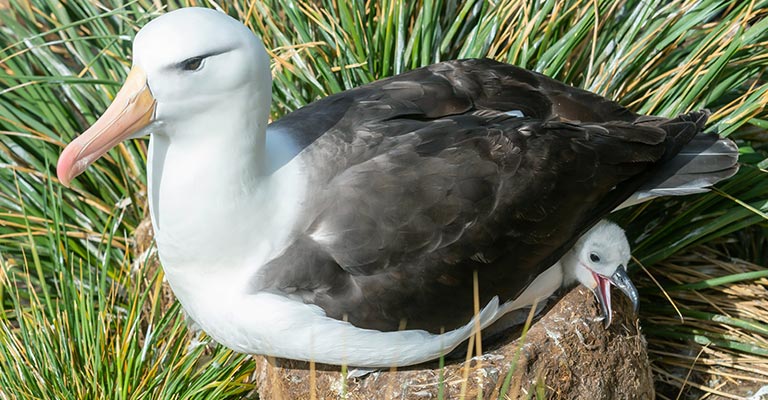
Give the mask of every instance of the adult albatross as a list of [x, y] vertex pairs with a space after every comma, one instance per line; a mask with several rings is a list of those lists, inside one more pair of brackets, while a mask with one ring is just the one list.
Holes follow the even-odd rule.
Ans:
[[[324, 98], [267, 125], [271, 91], [269, 60], [261, 41], [238, 21], [210, 9], [188, 8], [168, 13], [147, 24], [134, 39], [134, 63], [125, 83], [104, 115], [63, 151], [56, 171], [64, 186], [120, 141], [151, 133], [148, 173], [149, 204], [160, 258], [170, 285], [190, 317], [216, 340], [237, 351], [328, 363], [370, 367], [414, 364], [440, 356], [469, 337], [473, 323], [473, 274], [477, 272], [482, 310], [477, 317], [483, 327], [496, 320], [514, 304], [545, 297], [573, 278], [593, 289], [603, 303], [610, 281], [633, 293], [620, 265], [629, 251], [610, 250], [611, 256], [595, 254], [576, 241], [604, 216], [625, 202], [667, 193], [695, 193], [735, 172], [736, 150], [732, 142], [700, 133], [708, 114], [696, 111], [673, 119], [639, 116], [611, 101], [520, 68], [484, 59], [442, 62]], [[554, 272], [552, 267], [572, 248], [584, 256], [573, 258], [568, 271]], [[599, 270], [601, 259], [614, 260]]]

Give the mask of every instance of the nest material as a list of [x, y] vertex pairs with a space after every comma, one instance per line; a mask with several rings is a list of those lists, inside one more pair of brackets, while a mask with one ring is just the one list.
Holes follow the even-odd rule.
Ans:
[[522, 343], [518, 332], [508, 333], [479, 357], [474, 357], [469, 361], [448, 359], [442, 371], [436, 362], [397, 370], [374, 371], [360, 378], [344, 378], [339, 367], [320, 365], [310, 367], [308, 363], [257, 356], [256, 382], [259, 388], [259, 399], [335, 399], [438, 399], [441, 391], [443, 399], [475, 398], [497, 399], [508, 372], [520, 349], [506, 397], [511, 399], [526, 398], [532, 390], [532, 398], [541, 393], [548, 399], [654, 399], [653, 380], [646, 350], [646, 342], [640, 331], [630, 306], [623, 298], [617, 299], [613, 325], [607, 330], [603, 327], [593, 295], [586, 289], [579, 287], [574, 289], [550, 308], [529, 330]]

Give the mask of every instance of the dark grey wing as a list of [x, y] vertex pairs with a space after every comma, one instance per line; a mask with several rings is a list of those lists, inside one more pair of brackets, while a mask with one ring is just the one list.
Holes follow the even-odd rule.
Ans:
[[[587, 91], [569, 86], [538, 73], [488, 59], [470, 59], [443, 62], [411, 71], [323, 98], [285, 116], [269, 126], [268, 135], [280, 137], [294, 144], [294, 157], [322, 137], [327, 141], [329, 134], [338, 144], [354, 142], [360, 132], [356, 130], [362, 123], [371, 123], [393, 119], [432, 120], [448, 116], [485, 111], [491, 114], [518, 111], [526, 117], [536, 120], [554, 120], [580, 122], [634, 121], [638, 116], [616, 103]], [[390, 131], [376, 132], [383, 136], [397, 136], [408, 130], [408, 126], [389, 126]]]
[[463, 116], [427, 123], [399, 145], [349, 168], [318, 188], [311, 221], [282, 256], [271, 261], [262, 271], [260, 290], [273, 290], [297, 296], [303, 301], [319, 305], [334, 318], [345, 318], [358, 326], [393, 331], [405, 320], [408, 327], [434, 331], [454, 328], [467, 322], [472, 313], [472, 272], [478, 270], [483, 303], [497, 295], [504, 300], [516, 297], [538, 274], [557, 260], [577, 236], [634, 191], [636, 177], [664, 154], [664, 130], [630, 126], [579, 126], [557, 122], [546, 123], [509, 119], [484, 125], [478, 117]]
[[[296, 228], [296, 241], [262, 269], [254, 290], [276, 291], [322, 307], [327, 314], [365, 328], [393, 330], [403, 326], [436, 332], [465, 324], [472, 315], [472, 275], [478, 271], [482, 303], [497, 295], [503, 300], [514, 299], [540, 273], [559, 259], [578, 236], [633, 193], [648, 177], [660, 160], [666, 159], [699, 130], [697, 116], [675, 122], [674, 128], [633, 124], [634, 114], [600, 97], [558, 83], [540, 75], [489, 61], [465, 61], [439, 64], [336, 95], [289, 115], [276, 130], [306, 144], [299, 156], [311, 169], [312, 198], [306, 206], [305, 224]], [[324, 134], [315, 136], [307, 121], [319, 113]], [[569, 101], [580, 103], [560, 112], [555, 110]]]
[[[557, 122], [536, 122], [505, 117], [493, 120], [472, 116], [457, 116], [427, 123], [381, 153], [340, 173], [317, 191], [321, 202], [309, 220], [313, 221], [304, 232], [324, 249], [346, 271], [355, 275], [371, 275], [408, 264], [418, 257], [440, 255], [440, 263], [451, 264], [470, 259], [483, 263], [494, 261], [509, 247], [509, 239], [532, 244], [540, 239], [548, 244], [551, 238], [559, 236], [568, 239], [616, 205], [602, 205], [624, 200], [612, 193], [616, 187], [640, 173], [664, 154], [664, 131], [621, 123], [581, 126]], [[553, 251], [565, 243], [560, 240], [551, 241]], [[499, 240], [500, 249], [491, 248]]]

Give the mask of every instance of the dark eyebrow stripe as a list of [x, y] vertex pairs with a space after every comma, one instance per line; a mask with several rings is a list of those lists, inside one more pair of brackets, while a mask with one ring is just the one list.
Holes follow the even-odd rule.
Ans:
[[224, 48], [216, 50], [210, 52], [195, 56], [189, 57], [177, 63], [168, 66], [167, 69], [177, 69], [181, 68], [184, 63], [193, 58], [197, 58], [204, 59], [226, 53], [234, 50], [234, 47], [227, 47], [229, 48]]

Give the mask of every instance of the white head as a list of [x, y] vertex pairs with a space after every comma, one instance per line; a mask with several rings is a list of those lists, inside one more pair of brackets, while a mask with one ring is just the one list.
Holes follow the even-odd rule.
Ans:
[[601, 305], [607, 326], [611, 323], [611, 311], [610, 284], [614, 285], [621, 289], [630, 299], [637, 310], [638, 293], [626, 274], [626, 267], [631, 257], [629, 243], [623, 230], [617, 225], [606, 220], [602, 220], [580, 238], [569, 252], [562, 260], [566, 285], [574, 280], [592, 290]]
[[157, 102], [155, 118], [168, 123], [179, 117], [186, 119], [200, 112], [209, 112], [220, 104], [231, 104], [223, 100], [237, 91], [257, 83], [266, 84], [268, 89], [272, 88], [268, 56], [263, 46], [250, 30], [238, 21], [218, 11], [204, 8], [183, 8], [155, 19], [142, 28], [135, 38], [133, 48], [133, 68], [141, 68], [146, 74], [148, 87]]
[[[235, 105], [249, 111], [237, 115], [248, 115], [252, 120], [247, 122], [265, 127], [268, 115], [271, 92], [271, 78], [268, 55], [260, 41], [244, 25], [221, 12], [202, 8], [183, 8], [164, 15], [152, 21], [140, 30], [134, 41], [134, 63], [126, 81], [112, 103], [99, 120], [65, 149], [59, 160], [58, 177], [66, 185], [90, 164], [120, 142], [143, 133], [142, 129], [154, 122], [170, 128], [160, 130], [165, 136], [207, 134], [211, 129], [189, 129], [189, 127], [209, 126], [228, 120], [220, 116], [238, 112], [230, 109]], [[177, 129], [171, 129], [175, 124], [182, 125]]]

